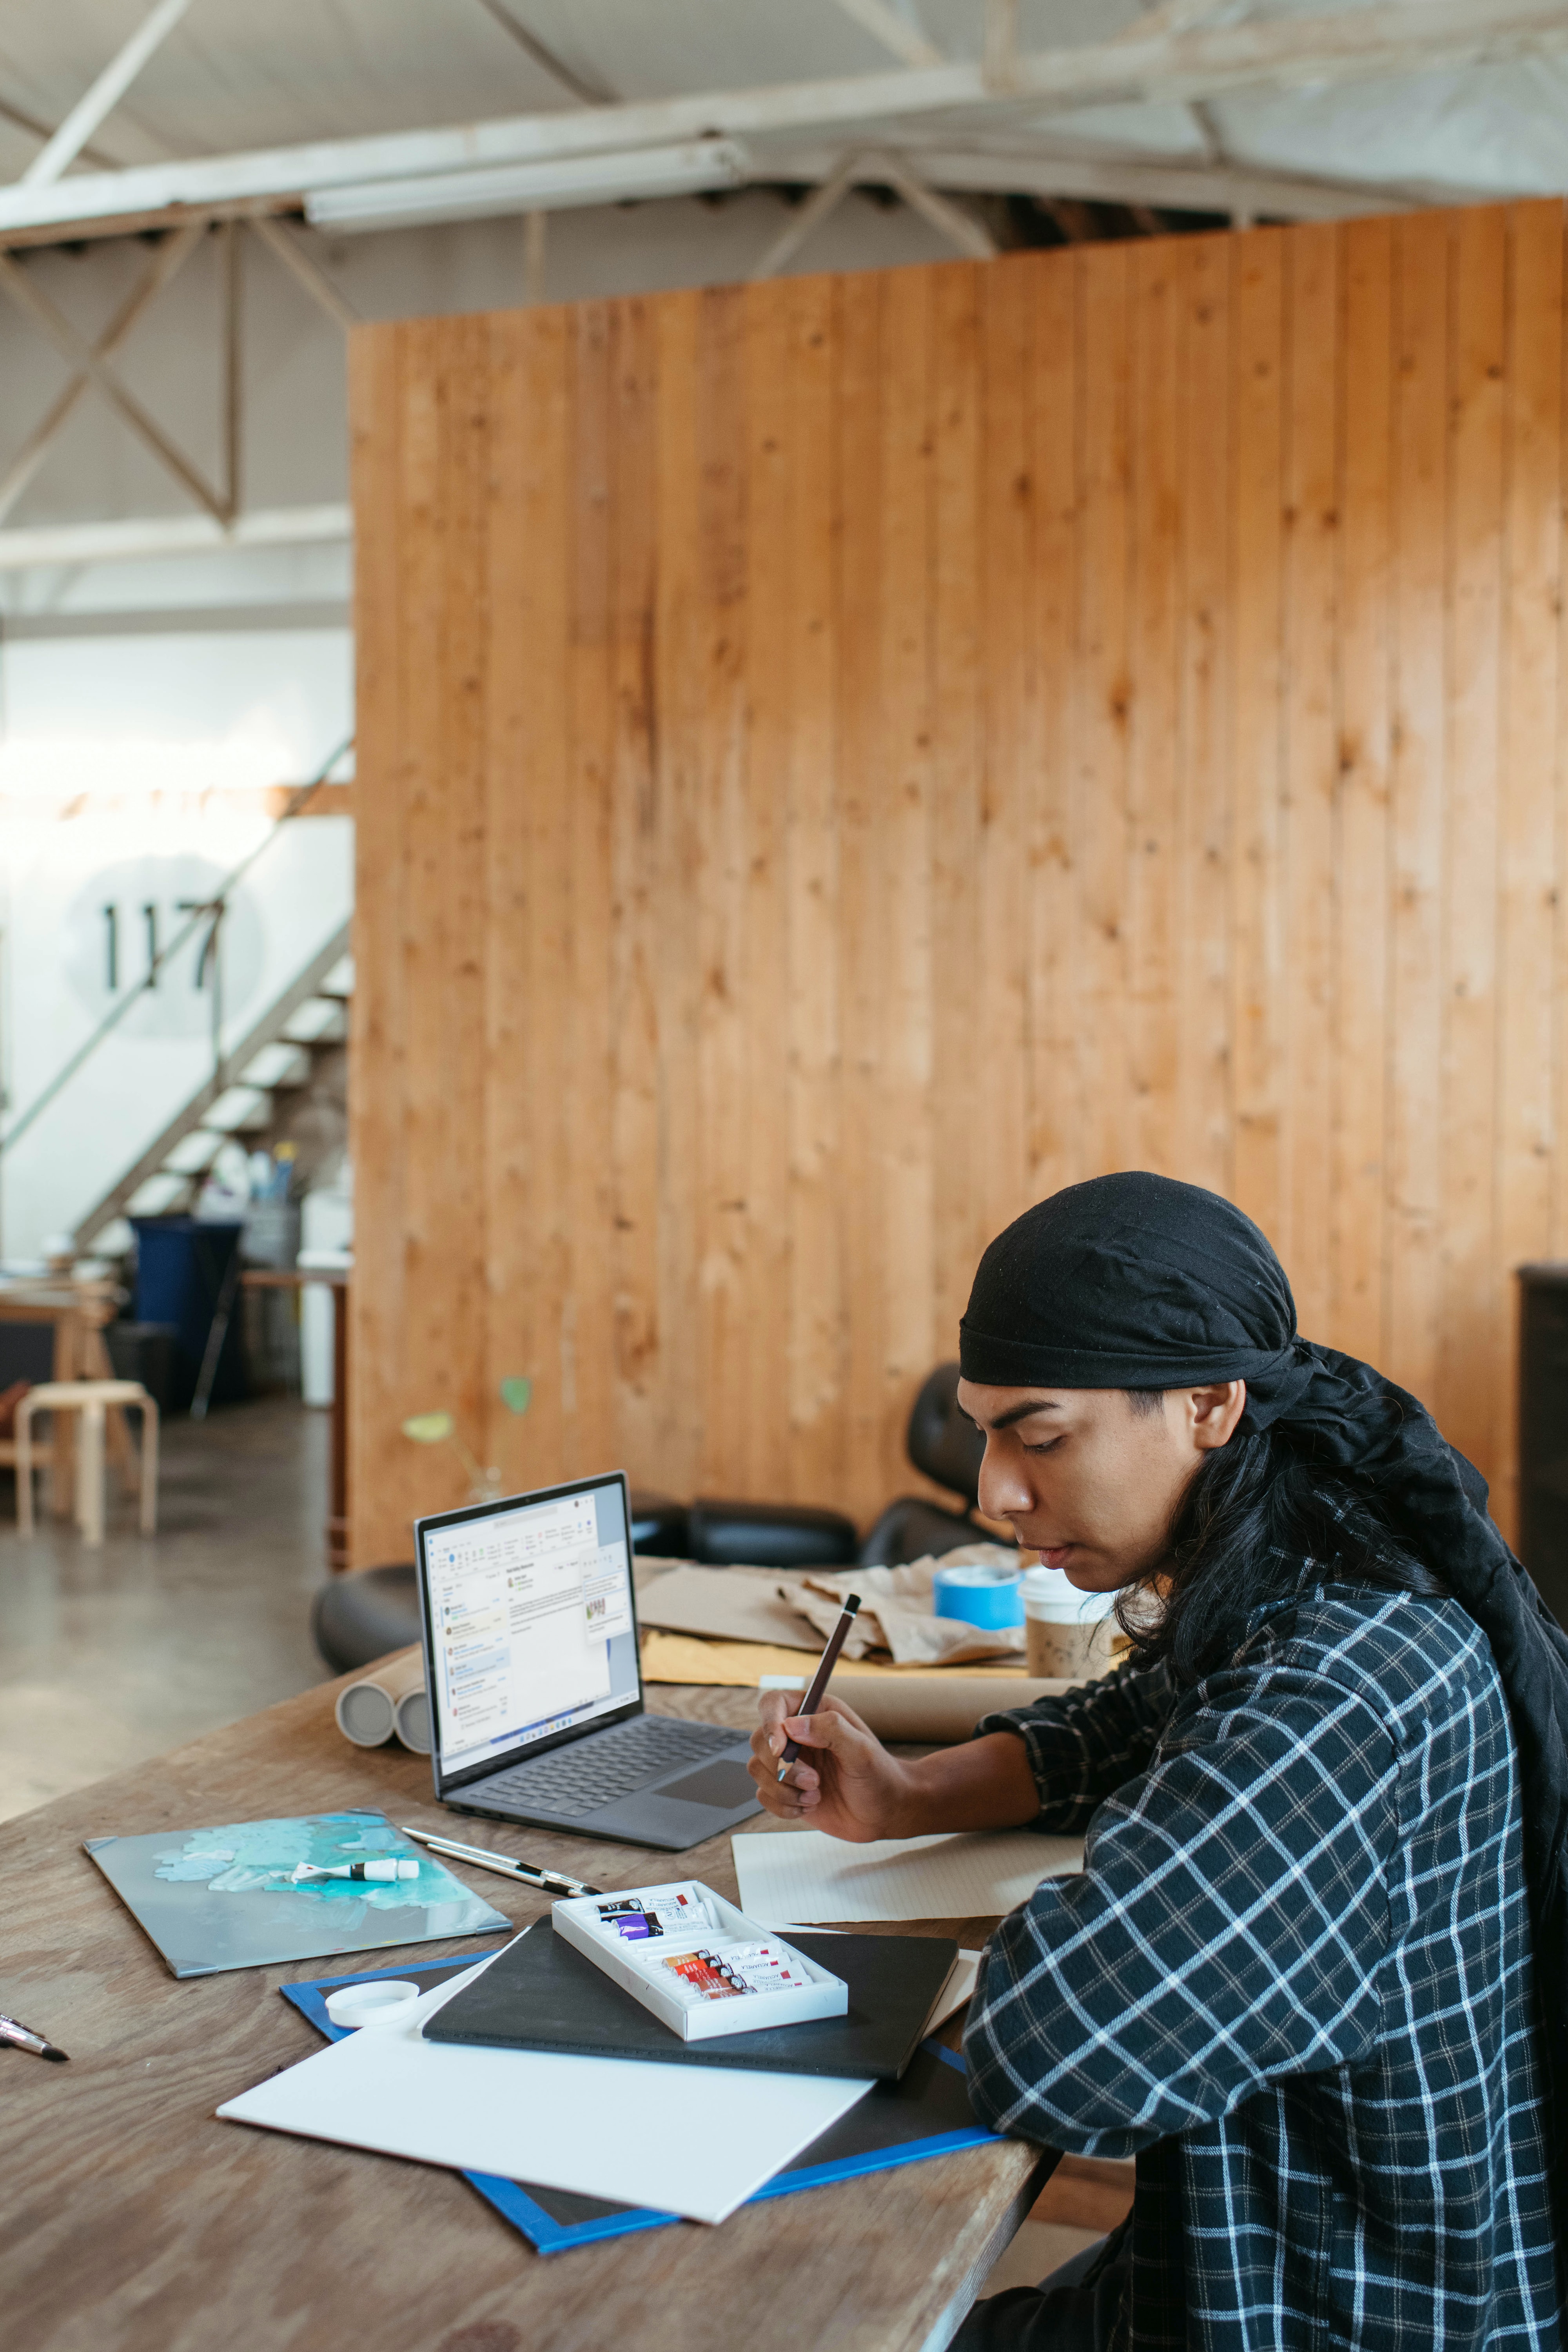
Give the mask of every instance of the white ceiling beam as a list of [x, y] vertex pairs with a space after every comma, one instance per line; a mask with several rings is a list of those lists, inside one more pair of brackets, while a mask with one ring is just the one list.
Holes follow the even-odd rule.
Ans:
[[360, 315], [321, 269], [313, 257], [304, 251], [290, 230], [279, 220], [263, 215], [251, 218], [249, 227], [275, 255], [321, 310], [345, 331], [361, 322]]
[[943, 64], [943, 53], [895, 10], [887, 0], [837, 0], [837, 7], [892, 55], [912, 68]]
[[[109, 360], [128, 337], [146, 308], [158, 297], [205, 236], [205, 225], [192, 226], [165, 239], [121, 307], [93, 348], [99, 360]], [[49, 451], [91, 385], [89, 373], [82, 370], [66, 385], [0, 478], [0, 521], [11, 511], [45, 461]]]
[[972, 259], [994, 259], [998, 249], [983, 223], [942, 195], [907, 157], [885, 149], [867, 158], [862, 175], [868, 182], [885, 181], [946, 240]]
[[121, 520], [0, 530], [0, 572], [196, 555], [244, 548], [347, 542], [353, 539], [353, 514], [347, 504], [257, 511], [237, 517], [226, 528], [205, 515], [140, 518]]
[[[961, 191], [1005, 193], [1152, 205], [1170, 210], [1245, 215], [1279, 220], [1334, 219], [1485, 200], [1498, 192], [1430, 184], [1343, 183], [1268, 172], [1236, 164], [1210, 167], [1057, 153], [1021, 147], [1016, 152], [921, 147], [906, 152], [923, 177], [933, 185]], [[826, 165], [826, 157], [802, 151], [791, 155], [786, 176], [812, 179]]]
[[1019, 59], [1019, 0], [984, 0], [983, 75], [988, 89], [1011, 92], [1014, 87], [1014, 77]]
[[1227, 4], [1227, 0], [1159, 0], [1159, 5], [1147, 6], [1142, 20], [1135, 20], [1117, 37], [1123, 40], [1137, 37], [1147, 37], [1157, 34], [1183, 32], [1216, 16]]
[[884, 150], [853, 150], [840, 158], [770, 244], [749, 275], [754, 283], [774, 277], [802, 248], [854, 185], [865, 184], [890, 186], [947, 240], [972, 259], [994, 257], [996, 246], [983, 224], [942, 196], [904, 156]]
[[229, 520], [230, 510], [222, 494], [216, 491], [166, 436], [96, 349], [84, 339], [11, 255], [0, 251], [0, 287], [41, 329], [71, 367], [87, 377], [185, 491], [220, 522]]
[[732, 92], [716, 92], [146, 166], [68, 180], [59, 186], [0, 189], [0, 243], [118, 233], [190, 213], [295, 209], [308, 193], [352, 183], [453, 172], [499, 163], [616, 152], [688, 138], [824, 135], [940, 117], [997, 118], [1154, 99], [1182, 102], [1230, 90], [1310, 82], [1324, 86], [1568, 49], [1568, 0], [1384, 0], [1383, 5], [1121, 39], [1016, 58], [1003, 97], [987, 86], [983, 65], [965, 63]]
[[22, 185], [45, 188], [58, 182], [190, 6], [192, 0], [160, 0], [79, 100], [23, 174]]
[[837, 207], [853, 185], [862, 159], [857, 150], [840, 158], [805, 201], [795, 210], [749, 274], [754, 283], [771, 278], [785, 267]]

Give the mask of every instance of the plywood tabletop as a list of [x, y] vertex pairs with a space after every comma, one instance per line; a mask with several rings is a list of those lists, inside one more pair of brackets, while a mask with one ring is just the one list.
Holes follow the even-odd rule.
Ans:
[[[217, 2121], [217, 2105], [322, 2046], [278, 1987], [332, 1971], [324, 1960], [176, 1982], [81, 1850], [82, 1839], [358, 1806], [616, 1884], [647, 1883], [647, 1851], [469, 1822], [436, 1806], [426, 1764], [398, 1748], [356, 1751], [335, 1730], [330, 1685], [0, 1826], [0, 1881], [5, 1891], [0, 2003], [70, 2053], [68, 2067], [2, 2052], [5, 2128], [0, 2137], [0, 2256], [8, 2352], [299, 2352], [342, 2343], [393, 2352], [589, 2352], [635, 2337], [641, 2352], [904, 2352], [943, 2345], [984, 2273], [1030, 2204], [1050, 2158], [1019, 2142], [1004, 2143], [743, 2210], [718, 2231], [687, 2224], [542, 2259], [454, 2174]], [[741, 1726], [752, 1719], [753, 1695], [725, 1688], [658, 1691], [656, 1708]], [[549, 1900], [456, 1863], [450, 1867], [520, 1927], [544, 1914]], [[727, 1834], [679, 1857], [679, 1868], [736, 1895]], [[990, 1921], [918, 1923], [978, 1944]], [[425, 1960], [486, 1948], [470, 1938], [418, 1948]]]

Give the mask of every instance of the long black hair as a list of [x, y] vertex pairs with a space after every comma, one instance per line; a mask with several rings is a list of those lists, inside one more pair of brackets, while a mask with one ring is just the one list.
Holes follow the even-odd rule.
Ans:
[[[1142, 1663], [1164, 1659], [1177, 1685], [1187, 1687], [1226, 1662], [1240, 1647], [1251, 1611], [1319, 1580], [1356, 1583], [1426, 1597], [1447, 1597], [1447, 1584], [1393, 1536], [1370, 1488], [1336, 1472], [1315, 1468], [1271, 1431], [1235, 1437], [1208, 1456], [1186, 1487], [1173, 1524], [1168, 1559], [1157, 1574], [1126, 1590], [1115, 1612]], [[1151, 1391], [1129, 1391], [1135, 1411], [1155, 1410]]]

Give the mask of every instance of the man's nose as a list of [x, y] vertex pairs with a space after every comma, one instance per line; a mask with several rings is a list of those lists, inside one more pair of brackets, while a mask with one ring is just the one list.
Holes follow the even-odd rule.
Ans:
[[1013, 1446], [999, 1446], [994, 1437], [988, 1437], [978, 1479], [978, 1505], [983, 1517], [1002, 1520], [1018, 1513], [1027, 1512], [1033, 1507], [1034, 1496]]

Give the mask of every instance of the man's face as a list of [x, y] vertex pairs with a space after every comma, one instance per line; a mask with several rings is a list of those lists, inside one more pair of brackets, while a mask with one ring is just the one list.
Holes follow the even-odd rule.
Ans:
[[1205, 1455], [1228, 1439], [1246, 1403], [1244, 1381], [1164, 1392], [1156, 1410], [1138, 1412], [1124, 1391], [1001, 1388], [963, 1381], [958, 1386], [957, 1402], [987, 1437], [979, 1488], [979, 1508], [987, 1517], [1010, 1522], [1022, 1547], [1038, 1550], [1047, 1566], [1062, 1570], [1070, 1583], [1086, 1591], [1116, 1590], [1159, 1567], [1167, 1553], [1169, 1535], [1182, 1495]]

